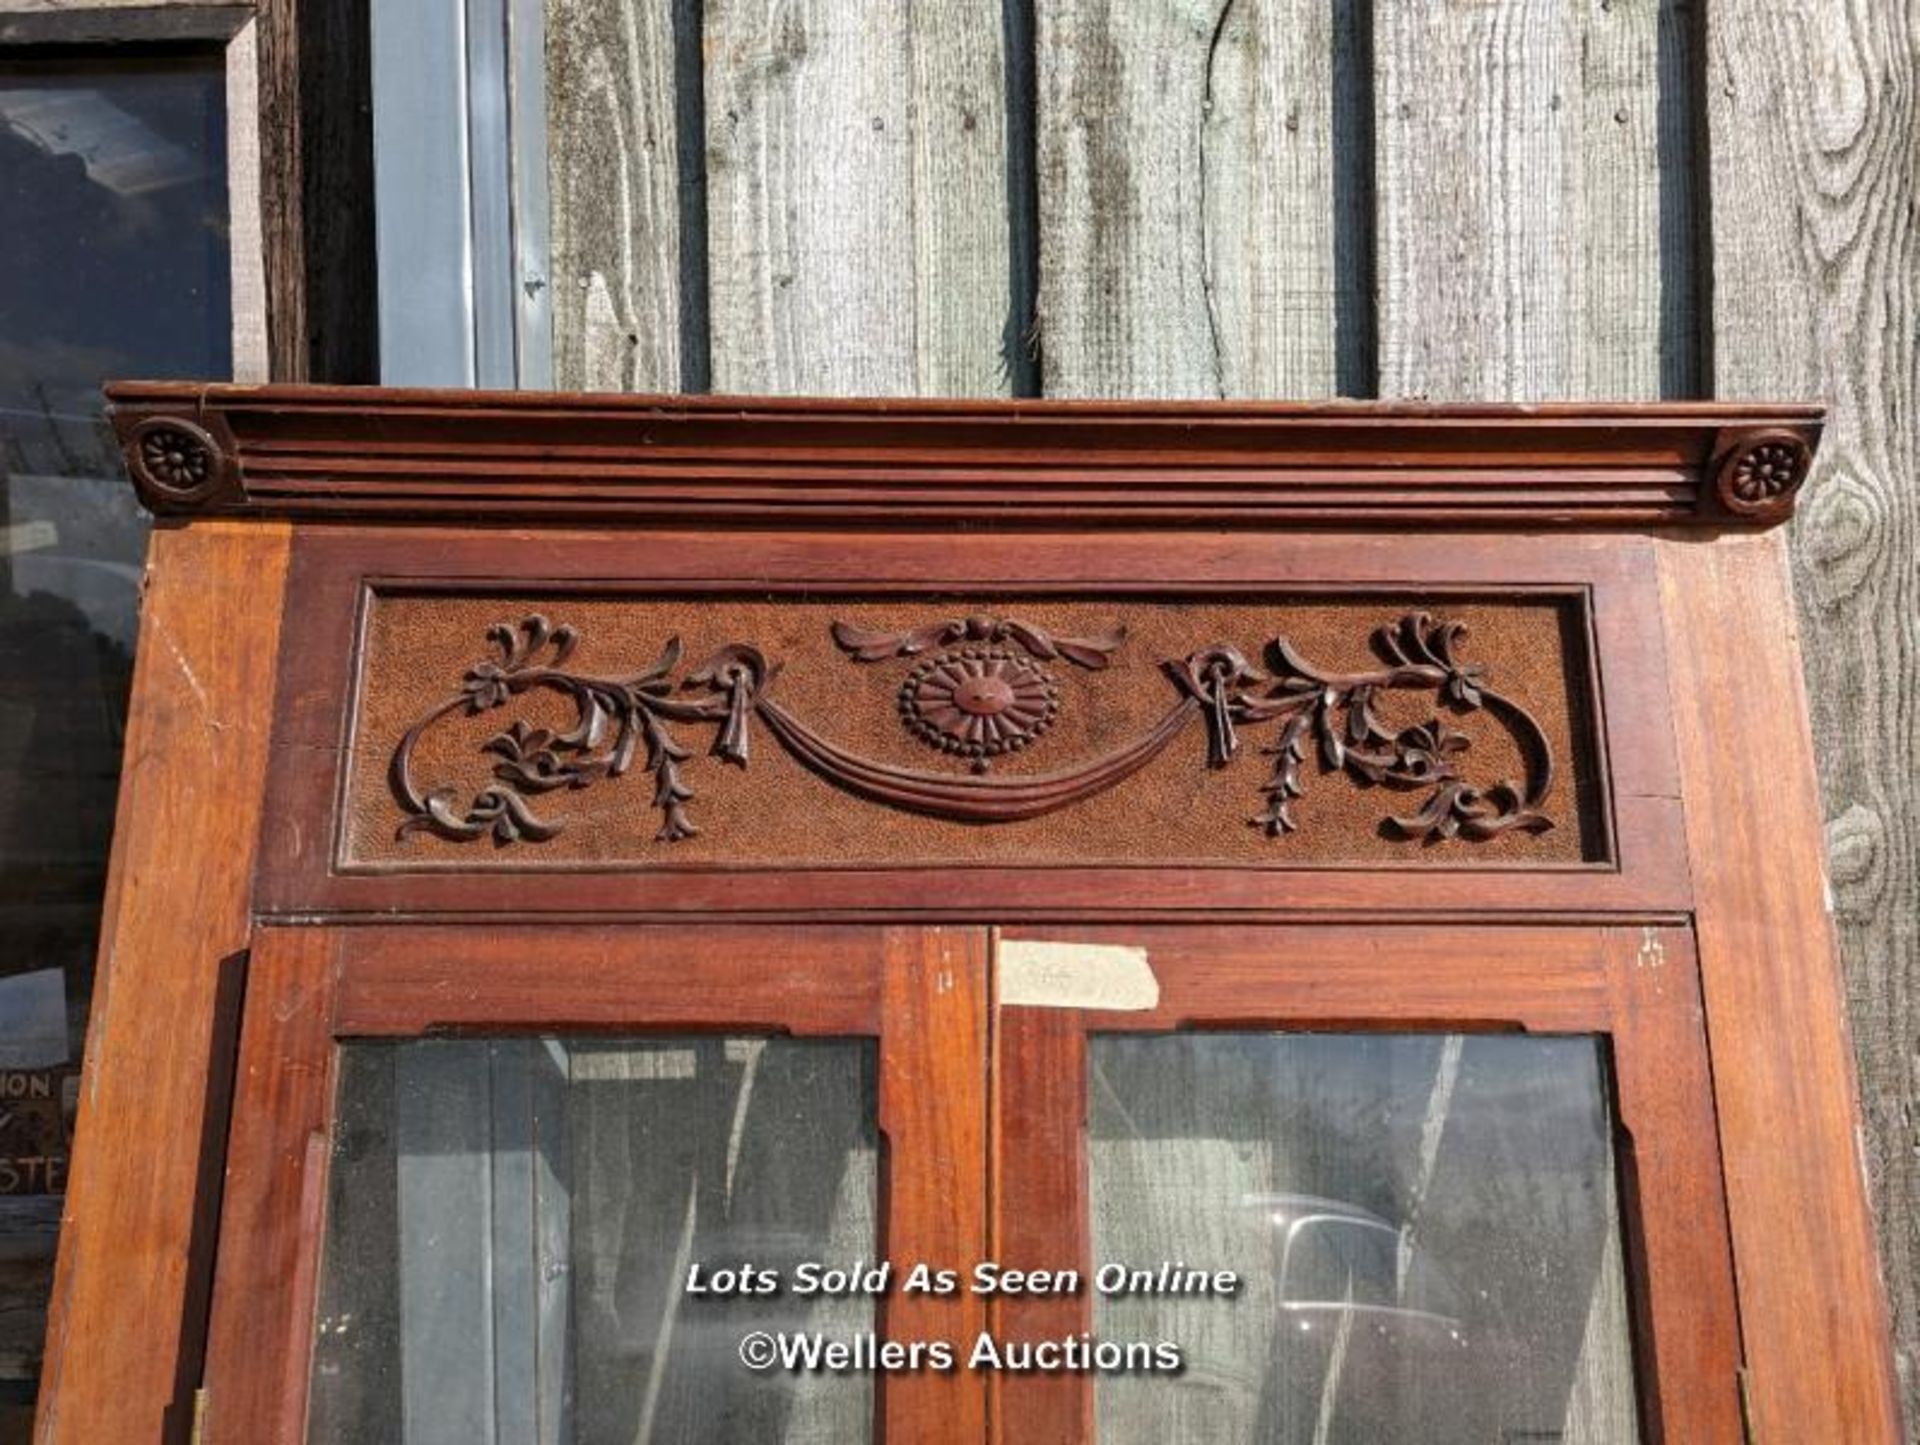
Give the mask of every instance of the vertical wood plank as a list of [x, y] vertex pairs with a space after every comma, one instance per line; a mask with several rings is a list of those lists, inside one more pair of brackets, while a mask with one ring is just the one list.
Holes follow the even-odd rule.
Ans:
[[1009, 306], [1004, 55], [1000, 5], [983, 0], [910, 7], [879, 0], [714, 1], [704, 20], [706, 152], [713, 387], [722, 393], [988, 395], [1008, 389], [1003, 347]]
[[1338, 201], [1348, 192], [1335, 167], [1367, 164], [1335, 144], [1350, 135], [1352, 117], [1336, 113], [1335, 65], [1354, 65], [1353, 5], [1309, 0], [1039, 0], [1037, 12], [1041, 363], [1047, 392], [1057, 396], [1158, 397], [1327, 396], [1338, 390], [1341, 298], [1359, 285], [1342, 259]]
[[[888, 1145], [886, 1251], [901, 1272], [916, 1262], [955, 1271], [967, 1282], [974, 1264], [987, 1258], [987, 948], [983, 929], [890, 929], [883, 966], [879, 1110]], [[945, 1296], [896, 1290], [885, 1300], [885, 1330], [892, 1340], [951, 1340], [958, 1360], [952, 1372], [926, 1370], [886, 1375], [881, 1383], [885, 1439], [968, 1442], [986, 1438], [986, 1385], [983, 1373], [965, 1368], [967, 1354], [986, 1321], [986, 1301], [963, 1286], [959, 1295]]]
[[[249, 964], [249, 993], [268, 1004], [249, 1008], [241, 1043], [231, 1153], [248, 1164], [232, 1169], [222, 1213], [219, 1258], [213, 1301], [205, 1427], [211, 1445], [298, 1445], [305, 1435], [308, 1377], [329, 1156], [328, 1139], [336, 1057], [331, 1027], [336, 979], [334, 938], [317, 929], [286, 929], [263, 932]], [[184, 1428], [169, 1434], [126, 1435], [126, 1439], [185, 1439]]]
[[299, 7], [295, 0], [265, 0], [258, 8], [257, 34], [236, 59], [255, 62], [257, 83], [240, 90], [258, 105], [257, 126], [251, 116], [241, 121], [251, 133], [251, 154], [232, 158], [255, 166], [256, 174], [237, 180], [255, 215], [236, 219], [235, 236], [258, 246], [259, 272], [252, 272], [252, 261], [236, 268], [236, 308], [258, 306], [264, 332], [264, 355], [251, 355], [253, 348], [236, 348], [236, 378], [305, 381], [309, 375], [307, 296], [307, 198], [303, 167], [302, 42]]
[[682, 388], [680, 147], [676, 117], [674, 0], [548, 0], [546, 35], [555, 386], [561, 389], [675, 391]]
[[298, 54], [324, 57], [324, 63], [306, 65], [299, 77], [302, 204], [300, 234], [304, 273], [305, 372], [274, 371], [274, 379], [369, 385], [379, 381], [375, 231], [370, 177], [373, 164], [371, 85], [371, 32], [365, 0], [300, 0], [294, 8], [299, 29]]
[[1690, 324], [1691, 221], [1685, 133], [1683, 0], [1472, 0], [1443, 6], [1385, 2], [1375, 7], [1380, 373], [1381, 394], [1442, 399], [1649, 398], [1689, 389]]
[[203, 1151], [217, 1152], [224, 1123], [211, 1093], [230, 1044], [215, 1028], [222, 964], [247, 946], [249, 894], [267, 752], [266, 730], [253, 723], [273, 687], [289, 536], [284, 524], [202, 522], [190, 528], [157, 528], [152, 537], [124, 765], [71, 1174], [51, 1310], [36, 1437], [43, 1444], [155, 1439], [190, 1416], [211, 1242]]
[[1914, 1039], [1920, 1028], [1920, 769], [1920, 565], [1920, 440], [1914, 420], [1920, 369], [1920, 223], [1920, 115], [1913, 104], [1920, 21], [1909, 6], [1727, 1], [1709, 8], [1708, 120], [1711, 144], [1715, 393], [1728, 398], [1813, 396], [1832, 409], [1814, 472], [1802, 495], [1790, 550], [1825, 817], [1833, 903], [1867, 1128], [1866, 1145], [1909, 1422], [1920, 1428], [1920, 1155], [1914, 1147], [1913, 1117], [1920, 1104]]
[[1663, 545], [1660, 558], [1676, 726], [1686, 795], [1708, 802], [1687, 808], [1700, 960], [1735, 1256], [1752, 1434], [1758, 1440], [1831, 1440], [1873, 1445], [1900, 1439], [1887, 1341], [1887, 1319], [1866, 1200], [1841, 988], [1824, 900], [1816, 793], [1781, 537], [1777, 534]]
[[[1086, 1038], [1078, 1012], [1020, 1007], [995, 1011], [993, 1127], [994, 1180], [992, 1258], [1009, 1270], [1092, 1270]], [[1030, 1439], [1076, 1445], [1093, 1439], [1093, 1379], [1084, 1373], [1034, 1372], [996, 1376], [992, 1382], [995, 1439], [1008, 1442]], [[994, 1300], [995, 1337], [1010, 1342], [1066, 1338], [1092, 1329], [1092, 1297], [1086, 1292], [1068, 1295], [1006, 1296]]]
[[[228, 296], [231, 313], [231, 380], [261, 382], [276, 378], [269, 349], [276, 340], [285, 343], [287, 327], [304, 328], [304, 287], [288, 284], [287, 270], [302, 266], [303, 250], [297, 228], [291, 239], [282, 232], [275, 237], [283, 244], [292, 239], [293, 256], [267, 257], [262, 199], [263, 183], [260, 89], [263, 71], [259, 55], [263, 32], [290, 21], [283, 13], [276, 22], [256, 17], [242, 24], [228, 43], [225, 99], [228, 118], [226, 142], [228, 249]], [[268, 270], [277, 270], [278, 299], [292, 307], [291, 320], [284, 320], [268, 306]], [[276, 161], [285, 161], [284, 148], [268, 143], [263, 150]], [[290, 379], [306, 379], [304, 348], [297, 355], [299, 368]]]
[[[401, 1267], [408, 1270], [409, 1225], [442, 1233], [470, 1208], [484, 1235], [463, 1253], [470, 1270], [477, 1262], [482, 1308], [429, 1322], [435, 1328], [469, 1336], [465, 1353], [474, 1353], [475, 1320], [491, 1316], [491, 1378], [481, 1375], [483, 1392], [491, 1395], [494, 1440], [558, 1445], [570, 1425], [569, 1401], [567, 1283], [571, 1263], [567, 1175], [554, 1162], [566, 1159], [566, 1061], [558, 1043], [547, 1038], [509, 1038], [467, 1046], [456, 1075], [458, 1090], [485, 1098], [485, 1146], [478, 1161], [488, 1180], [471, 1205], [455, 1211], [401, 1194]], [[429, 1371], [424, 1389], [451, 1397], [449, 1373]], [[455, 1139], [445, 1130], [427, 1141], [427, 1153], [448, 1150]], [[408, 1161], [404, 1134], [399, 1183], [403, 1190], [419, 1161]], [[403, 1102], [396, 1107], [396, 1121], [404, 1127], [412, 1112]], [[436, 1159], [435, 1169], [473, 1167]], [[438, 1421], [424, 1440], [446, 1432]], [[407, 1061], [415, 1051], [404, 1047], [399, 1056]]]
[[[1740, 1359], [1739, 1334], [1704, 1019], [1692, 939], [1684, 929], [1613, 930], [1608, 939], [1615, 1013], [1615, 1061], [1617, 1119], [1630, 1149], [1629, 1230], [1642, 1276], [1685, 1300], [1684, 1330], [1664, 1329], [1644, 1289], [1636, 1297], [1641, 1363], [1661, 1386], [1639, 1391], [1657, 1441], [1737, 1440], [1741, 1424], [1738, 1382], [1727, 1365]], [[1596, 1378], [1584, 1372], [1579, 1406], [1584, 1426], [1570, 1440], [1623, 1438], [1601, 1428], [1609, 1419], [1632, 1418], [1633, 1381], [1602, 1370]]]

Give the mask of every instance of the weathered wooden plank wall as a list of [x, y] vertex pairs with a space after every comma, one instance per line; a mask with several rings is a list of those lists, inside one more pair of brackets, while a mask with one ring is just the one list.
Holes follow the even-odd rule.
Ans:
[[1823, 397], [1834, 421], [1794, 533], [1795, 577], [1830, 830], [1831, 871], [1869, 1127], [1868, 1150], [1910, 1419], [1920, 1419], [1920, 1124], [1920, 506], [1915, 433], [1920, 142], [1912, 0], [1591, 0], [1025, 0], [905, 7], [882, 0], [713, 1], [548, 0], [558, 385], [750, 391], [1096, 396]]
[[720, 391], [890, 395], [999, 393], [1006, 389], [999, 344], [1008, 302], [1003, 58], [999, 4], [970, 0], [920, 7], [821, 0], [787, 5], [713, 0], [705, 14], [705, 136], [713, 385]]
[[1336, 105], [1335, 71], [1355, 66], [1354, 6], [1318, 0], [1245, 0], [1245, 4], [1139, 4], [1129, 0], [1042, 0], [1037, 15], [1038, 280], [1042, 376], [1052, 396], [1329, 396], [1338, 391], [1342, 319], [1351, 325], [1361, 286], [1356, 252], [1341, 250], [1359, 222], [1332, 204], [1338, 180], [1353, 164], [1354, 116]]
[[626, 0], [565, 0], [555, 4], [547, 27], [549, 134], [555, 138], [550, 169], [551, 262], [560, 292], [555, 298], [554, 368], [557, 386], [591, 390], [676, 391], [701, 382], [683, 369], [682, 350], [681, 144], [676, 108], [674, 15], [667, 4], [633, 4]]
[[1374, 46], [1378, 179], [1381, 393], [1439, 399], [1651, 398], [1690, 394], [1694, 382], [1691, 301], [1691, 175], [1684, 97], [1674, 94], [1685, 30], [1674, 15], [1675, 0], [1607, 0], [1594, 4], [1516, 2], [1457, 5], [1383, 4], [1376, 10]]

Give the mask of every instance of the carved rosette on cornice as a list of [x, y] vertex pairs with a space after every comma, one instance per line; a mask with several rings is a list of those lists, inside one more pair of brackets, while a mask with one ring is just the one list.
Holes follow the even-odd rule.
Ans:
[[132, 382], [109, 386], [110, 410], [143, 502], [158, 514], [439, 521], [804, 526], [1134, 527], [1563, 529], [1772, 526], [1789, 514], [1821, 429], [1818, 406], [1714, 403], [1504, 405], [1397, 403], [1128, 403], [613, 396]]
[[245, 495], [238, 482], [231, 446], [231, 436], [216, 417], [211, 428], [182, 416], [161, 414], [146, 416], [120, 429], [125, 464], [142, 504], [157, 515], [222, 509], [244, 503]]
[[1814, 448], [1810, 439], [1799, 431], [1778, 427], [1763, 427], [1723, 433], [1717, 448], [1713, 473], [1715, 494], [1720, 505], [1731, 516], [1762, 523], [1780, 522], [1792, 514], [1799, 493], [1811, 468]]
[[[1381, 667], [1346, 674], [1317, 667], [1281, 635], [1257, 649], [1260, 666], [1231, 644], [1215, 643], [1158, 666], [1171, 685], [1165, 712], [1139, 735], [1056, 772], [993, 775], [994, 758], [1038, 742], [1062, 701], [1040, 664], [1060, 659], [1089, 670], [1104, 670], [1125, 635], [1117, 626], [1094, 638], [1057, 638], [1024, 621], [978, 615], [892, 632], [835, 622], [833, 639], [858, 664], [923, 654], [902, 691], [901, 723], [914, 735], [967, 763], [966, 772], [935, 772], [859, 756], [783, 705], [772, 695], [780, 669], [750, 643], [732, 643], [676, 679], [682, 647], [669, 637], [654, 662], [630, 676], [598, 677], [568, 668], [579, 634], [538, 614], [488, 629], [491, 652], [469, 667], [458, 690], [427, 709], [401, 736], [388, 768], [392, 791], [405, 815], [396, 837], [428, 833], [453, 842], [544, 843], [564, 826], [537, 810], [540, 796], [619, 777], [638, 764], [652, 779], [658, 843], [673, 843], [695, 835], [682, 766], [694, 753], [675, 725], [713, 726], [709, 752], [746, 770], [755, 720], [798, 762], [843, 791], [884, 806], [967, 824], [1009, 824], [1064, 809], [1116, 787], [1160, 756], [1197, 720], [1206, 737], [1205, 766], [1224, 769], [1238, 758], [1245, 730], [1270, 738], [1264, 809], [1245, 820], [1274, 840], [1300, 827], [1293, 810], [1314, 760], [1323, 772], [1425, 796], [1411, 812], [1388, 815], [1382, 826], [1392, 837], [1430, 843], [1548, 830], [1555, 764], [1546, 734], [1526, 708], [1490, 688], [1485, 668], [1462, 658], [1465, 626], [1415, 611], [1373, 634]], [[517, 697], [538, 689], [570, 703], [572, 722], [554, 728], [514, 718], [480, 745], [493, 758], [492, 780], [468, 797], [452, 784], [421, 782], [414, 757], [424, 735], [447, 717], [505, 711]], [[1445, 718], [1484, 710], [1501, 720], [1526, 760], [1526, 777], [1475, 784], [1465, 773], [1470, 741]], [[1386, 694], [1430, 693], [1435, 715], [1412, 726], [1389, 727], [1378, 708]]]

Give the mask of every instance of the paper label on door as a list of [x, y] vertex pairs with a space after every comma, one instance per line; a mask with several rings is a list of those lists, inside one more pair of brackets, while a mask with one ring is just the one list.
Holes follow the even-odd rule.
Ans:
[[1145, 949], [1125, 946], [1003, 939], [999, 948], [999, 1002], [1005, 1006], [1141, 1011], [1157, 1007], [1160, 989]]

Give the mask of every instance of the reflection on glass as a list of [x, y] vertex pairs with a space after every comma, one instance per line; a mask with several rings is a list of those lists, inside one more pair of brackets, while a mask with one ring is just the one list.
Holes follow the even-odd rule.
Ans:
[[1638, 1436], [1607, 1101], [1599, 1046], [1588, 1038], [1190, 1033], [1092, 1040], [1090, 1136], [1094, 1260], [1144, 1267], [1167, 1261], [1240, 1275], [1238, 1297], [1095, 1297], [1099, 1337], [1176, 1341], [1187, 1361], [1181, 1376], [1100, 1376], [1095, 1392], [1102, 1443], [1265, 1442], [1304, 1445], [1631, 1445]]
[[531, 1039], [350, 1044], [343, 1051], [312, 1377], [309, 1438], [314, 1442], [473, 1445], [760, 1441], [794, 1445], [867, 1439], [873, 1414], [872, 1378], [864, 1373], [748, 1371], [736, 1353], [745, 1333], [811, 1331], [846, 1340], [874, 1328], [872, 1298], [780, 1294], [725, 1298], [690, 1296], [688, 1274], [753, 1264], [791, 1279], [800, 1262], [875, 1260], [878, 1156], [873, 1048], [861, 1041], [683, 1037], [616, 1041]]
[[[57, 1067], [78, 1054], [114, 809], [146, 529], [102, 416], [101, 382], [124, 377], [220, 377], [231, 373], [224, 69], [220, 56], [182, 54], [148, 60], [24, 59], [0, 56], [0, 373], [0, 977], [38, 970], [64, 970], [71, 1033], [41, 1061]], [[0, 998], [0, 1041], [19, 1033], [17, 1011]], [[0, 1158], [19, 1151], [0, 1129]]]

